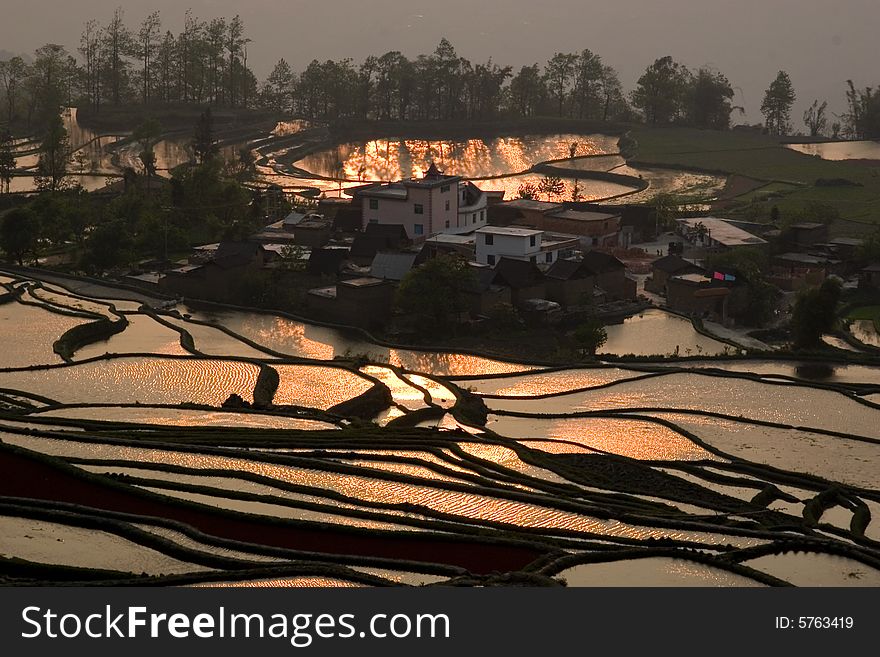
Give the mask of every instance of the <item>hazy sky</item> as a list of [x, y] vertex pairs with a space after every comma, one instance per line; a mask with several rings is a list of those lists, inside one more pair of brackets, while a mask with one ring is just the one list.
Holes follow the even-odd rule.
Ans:
[[442, 35], [451, 40], [459, 54], [475, 62], [489, 59], [516, 66], [546, 61], [554, 52], [589, 48], [617, 68], [626, 87], [631, 88], [644, 68], [657, 57], [668, 54], [693, 68], [708, 64], [724, 72], [741, 93], [736, 102], [746, 106], [749, 121], [758, 121], [762, 93], [780, 68], [789, 71], [799, 96], [794, 116], [797, 129], [803, 108], [815, 98], [828, 99], [833, 111], [842, 111], [845, 80], [852, 77], [858, 86], [880, 85], [878, 36], [880, 32], [880, 0], [541, 0], [236, 0], [1, 0], [0, 49], [25, 53], [46, 42], [58, 42], [75, 49], [84, 20], [94, 17], [105, 23], [116, 6], [123, 6], [128, 24], [135, 25], [149, 10], [160, 9], [165, 26], [178, 30], [187, 6], [200, 18], [241, 13], [251, 38], [250, 61], [261, 78], [281, 56], [299, 71], [312, 59], [360, 58], [397, 49], [410, 56], [433, 50]]

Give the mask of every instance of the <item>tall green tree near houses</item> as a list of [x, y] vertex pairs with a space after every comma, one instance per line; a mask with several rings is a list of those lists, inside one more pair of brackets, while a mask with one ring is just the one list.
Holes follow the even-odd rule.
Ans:
[[435, 335], [454, 329], [460, 314], [468, 310], [468, 303], [465, 293], [472, 288], [477, 280], [473, 270], [464, 259], [457, 255], [445, 255], [433, 259], [408, 273], [401, 283], [396, 296], [396, 305], [403, 312], [412, 316], [418, 328], [429, 335]]
[[546, 87], [542, 78], [538, 63], [531, 66], [523, 66], [520, 70], [512, 79], [507, 90], [507, 101], [512, 112], [516, 115], [526, 117], [533, 116], [539, 112], [546, 91]]
[[688, 88], [690, 74], [684, 66], [674, 61], [669, 55], [655, 61], [638, 80], [636, 89], [632, 93], [632, 104], [643, 113], [646, 121], [653, 125], [669, 124], [679, 118], [683, 111], [685, 95]]
[[5, 214], [0, 222], [0, 246], [7, 255], [15, 260], [19, 265], [23, 265], [23, 260], [25, 255], [36, 251], [38, 237], [40, 232], [39, 219], [35, 212], [28, 208], [17, 208]]
[[129, 73], [131, 65], [128, 58], [135, 50], [135, 42], [133, 32], [124, 24], [124, 13], [122, 7], [117, 7], [112, 18], [103, 31], [101, 47], [104, 53], [105, 62], [109, 88], [113, 105], [117, 106], [121, 104], [129, 78]]
[[762, 102], [761, 111], [765, 119], [765, 128], [769, 134], [777, 136], [785, 136], [791, 132], [791, 109], [797, 97], [789, 75], [784, 71], [779, 71], [778, 75], [766, 91]]
[[49, 128], [57, 116], [59, 109], [68, 99], [67, 89], [72, 82], [70, 56], [63, 46], [56, 44], [46, 44], [35, 51], [35, 61], [30, 67], [28, 82], [30, 99], [28, 111], [31, 116], [29, 125], [41, 133]]
[[836, 310], [841, 294], [841, 284], [837, 278], [829, 277], [818, 287], [809, 288], [801, 291], [794, 306], [791, 323], [793, 340], [795, 348], [816, 348], [821, 346], [822, 335], [832, 330], [837, 323]]
[[42, 191], [58, 191], [64, 187], [68, 171], [70, 151], [68, 136], [60, 111], [56, 109], [54, 117], [50, 119], [41, 143], [37, 167], [36, 184], [38, 189]]
[[605, 73], [601, 57], [586, 49], [577, 56], [574, 68], [574, 83], [572, 91], [572, 108], [576, 113], [577, 118], [601, 118], [603, 102], [603, 77]]
[[604, 326], [597, 319], [591, 319], [578, 326], [574, 333], [574, 338], [583, 356], [595, 356], [596, 352], [607, 342], [607, 331]]
[[555, 101], [557, 108], [558, 116], [563, 116], [566, 102], [569, 97], [578, 62], [578, 56], [573, 54], [556, 53], [548, 62], [545, 71], [545, 78], [548, 90]]
[[159, 12], [155, 11], [146, 16], [141, 24], [134, 42], [134, 51], [141, 63], [141, 98], [144, 105], [150, 103], [153, 85], [155, 61], [161, 41], [161, 21]]
[[18, 102], [22, 95], [22, 89], [29, 72], [28, 67], [21, 57], [17, 56], [5, 61], [0, 61], [0, 89], [5, 97], [6, 105], [5, 111], [7, 123], [11, 124], [18, 116], [19, 106]]
[[689, 83], [688, 102], [688, 118], [691, 125], [704, 129], [727, 130], [730, 126], [731, 113], [735, 109], [732, 104], [734, 93], [729, 81], [722, 73], [706, 68], [701, 68], [693, 76]]
[[196, 125], [194, 137], [192, 144], [193, 152], [198, 163], [203, 164], [211, 160], [218, 154], [219, 150], [215, 140], [213, 122], [213, 116], [209, 106], [201, 115]]
[[133, 133], [133, 139], [140, 145], [141, 150], [138, 156], [144, 167], [144, 170], [147, 176], [152, 176], [156, 174], [156, 159], [154, 148], [161, 135], [161, 125], [154, 119], [147, 119], [136, 128]]

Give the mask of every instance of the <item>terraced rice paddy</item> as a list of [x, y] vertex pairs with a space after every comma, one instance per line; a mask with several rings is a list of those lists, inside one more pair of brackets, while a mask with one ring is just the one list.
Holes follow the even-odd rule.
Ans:
[[[0, 308], [8, 348], [0, 358], [0, 577], [20, 583], [154, 583], [202, 586], [413, 586], [455, 582], [491, 585], [512, 573], [528, 584], [582, 586], [679, 585], [689, 586], [876, 585], [880, 582], [880, 488], [877, 476], [880, 369], [869, 364], [818, 366], [787, 361], [710, 358], [721, 351], [701, 342], [704, 359], [547, 368], [462, 354], [425, 352], [377, 346], [362, 337], [265, 313], [181, 308], [152, 315], [139, 312], [143, 298], [111, 304], [122, 292], [77, 281], [27, 281], [9, 273], [0, 282], [10, 294]], [[70, 328], [122, 314], [129, 320], [122, 332], [77, 341], [62, 337]], [[645, 339], [639, 321], [618, 326], [618, 344], [659, 348]], [[664, 318], [663, 349], [693, 336]]]

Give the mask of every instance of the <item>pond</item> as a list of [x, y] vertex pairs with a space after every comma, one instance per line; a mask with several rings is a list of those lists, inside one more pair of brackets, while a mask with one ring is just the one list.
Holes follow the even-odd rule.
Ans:
[[106, 340], [92, 343], [76, 351], [75, 360], [84, 360], [109, 353], [117, 354], [136, 353], [151, 353], [165, 355], [188, 355], [187, 351], [183, 349], [180, 343], [180, 334], [174, 330], [164, 326], [147, 315], [130, 315], [128, 319], [129, 324], [122, 332], [114, 335]]
[[628, 378], [634, 378], [645, 373], [631, 370], [609, 367], [607, 368], [585, 368], [527, 374], [519, 376], [502, 376], [480, 379], [463, 379], [456, 382], [463, 388], [480, 394], [491, 395], [498, 395], [510, 397], [550, 394], [603, 385]]
[[844, 160], [863, 159], [880, 160], [880, 141], [862, 140], [864, 141], [841, 141], [835, 142], [813, 143], [787, 144], [787, 148], [809, 155], [828, 160]]
[[724, 188], [728, 177], [723, 176], [671, 169], [667, 169], [652, 167], [635, 167], [624, 165], [611, 169], [612, 173], [630, 176], [643, 179], [649, 183], [649, 187], [643, 191], [622, 197], [612, 202], [617, 203], [645, 203], [660, 193], [676, 195], [693, 202], [705, 201], [716, 198]]
[[[605, 135], [554, 134], [485, 138], [431, 140], [388, 138], [342, 144], [331, 149], [308, 155], [295, 163], [296, 169], [287, 170], [276, 166], [279, 174], [290, 173], [294, 176], [290, 182], [316, 187], [332, 195], [339, 195], [343, 190], [367, 181], [390, 181], [422, 177], [432, 162], [447, 174], [460, 176], [472, 180], [484, 191], [505, 191], [505, 198], [516, 198], [521, 185], [538, 185], [545, 175], [527, 172], [531, 167], [547, 160], [565, 159], [558, 165], [585, 170], [604, 171], [622, 163], [622, 158], [617, 155], [617, 138]], [[584, 201], [604, 199], [634, 192], [634, 187], [609, 182], [563, 177], [565, 189], [555, 200], [577, 198]], [[607, 157], [586, 157], [614, 153]], [[308, 172], [320, 177], [309, 177]]]
[[[598, 201], [631, 194], [637, 191], [635, 186], [629, 186], [613, 182], [602, 181], [585, 178], [581, 179], [562, 177], [563, 191], [559, 194], [550, 196], [538, 194], [539, 200], [548, 200], [553, 202], [570, 201]], [[545, 174], [528, 173], [488, 179], [473, 179], [476, 185], [485, 191], [504, 191], [504, 198], [508, 200], [518, 198], [520, 190], [523, 186], [537, 187], [545, 178]]]
[[389, 348], [368, 341], [356, 332], [315, 325], [268, 313], [225, 310], [197, 311], [182, 305], [180, 312], [201, 320], [220, 323], [233, 332], [274, 351], [291, 356], [325, 360], [331, 360], [336, 357], [359, 355], [368, 355], [372, 360], [391, 364], [418, 372], [440, 375], [490, 374], [508, 372], [526, 371], [535, 367], [471, 355]]
[[[142, 148], [139, 143], [124, 140], [130, 139], [130, 133], [112, 134], [101, 133], [81, 124], [78, 120], [77, 108], [67, 108], [62, 114], [71, 149], [71, 156], [68, 166], [69, 182], [79, 185], [89, 191], [97, 190], [119, 179], [125, 169], [130, 168], [140, 173], [144, 169], [139, 157]], [[268, 139], [289, 136], [307, 127], [307, 123], [300, 121], [285, 121], [277, 124], [273, 130], [264, 132], [235, 129], [230, 132], [219, 131], [217, 137], [220, 141], [219, 154], [226, 161], [237, 161], [241, 151]], [[178, 131], [159, 140], [154, 147], [158, 175], [170, 178], [170, 171], [180, 165], [192, 161], [190, 143], [192, 139], [190, 131]], [[32, 173], [39, 160], [38, 143], [24, 142], [16, 145], [16, 167]], [[12, 179], [11, 191], [23, 192], [36, 190], [36, 182], [33, 175], [19, 175]]]
[[677, 354], [681, 356], [705, 354], [716, 355], [734, 351], [733, 347], [697, 332], [690, 320], [658, 309], [649, 309], [624, 320], [622, 324], [614, 324], [606, 327], [608, 340], [600, 349], [600, 353], [620, 355], [629, 354], [643, 356], [657, 355], [666, 356]]
[[367, 392], [373, 385], [370, 381], [350, 371], [341, 368], [300, 365], [272, 365], [279, 375], [280, 381], [274, 400], [276, 405], [295, 405], [326, 410], [333, 406]]
[[0, 371], [0, 387], [25, 390], [65, 403], [129, 403], [176, 404], [189, 402], [218, 406], [234, 393], [251, 402], [259, 368], [252, 364], [234, 361], [156, 358], [120, 358], [39, 370]]
[[491, 415], [487, 427], [499, 434], [515, 438], [547, 438], [581, 444], [587, 448], [641, 460], [678, 460], [685, 461], [717, 458], [684, 436], [660, 424], [636, 420], [599, 418], [548, 419], [525, 418]]
[[66, 418], [163, 426], [230, 427], [273, 429], [322, 430], [336, 429], [335, 425], [320, 421], [256, 413], [238, 413], [226, 411], [202, 411], [172, 408], [141, 406], [77, 406], [39, 412], [31, 417], [43, 419]]
[[742, 360], [695, 360], [669, 363], [669, 367], [682, 367], [692, 369], [717, 369], [734, 372], [753, 373], [767, 378], [785, 376], [818, 383], [837, 384], [868, 384], [880, 386], [880, 368], [867, 365], [849, 364], [839, 362], [766, 360], [762, 359], [744, 359]]
[[298, 168], [323, 177], [356, 181], [393, 181], [423, 176], [432, 162], [444, 173], [474, 179], [520, 173], [543, 161], [570, 157], [572, 144], [577, 155], [617, 154], [617, 137], [598, 135], [557, 134], [553, 135], [530, 135], [509, 137], [435, 140], [388, 138], [342, 144], [333, 149], [309, 155], [295, 163]]
[[0, 362], [0, 367], [23, 367], [31, 365], [60, 363], [61, 359], [53, 350], [53, 343], [64, 333], [71, 328], [88, 322], [88, 319], [63, 315], [34, 306], [13, 302], [0, 305], [0, 343], [7, 345], [15, 345], [15, 349], [5, 349]]

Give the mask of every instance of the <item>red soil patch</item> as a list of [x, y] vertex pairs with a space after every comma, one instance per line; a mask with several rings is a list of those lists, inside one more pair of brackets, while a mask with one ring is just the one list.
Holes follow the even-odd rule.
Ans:
[[0, 497], [7, 496], [68, 503], [101, 510], [174, 520], [188, 525], [206, 534], [247, 543], [329, 554], [359, 555], [453, 565], [465, 568], [473, 573], [484, 574], [496, 571], [516, 571], [543, 555], [540, 551], [526, 547], [497, 545], [448, 539], [371, 536], [321, 528], [310, 529], [291, 525], [261, 522], [258, 518], [247, 518], [164, 500], [126, 485], [103, 485], [92, 479], [79, 476], [46, 460], [30, 458], [24, 453], [12, 452], [0, 447]]

